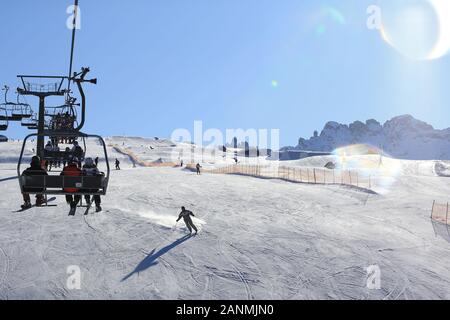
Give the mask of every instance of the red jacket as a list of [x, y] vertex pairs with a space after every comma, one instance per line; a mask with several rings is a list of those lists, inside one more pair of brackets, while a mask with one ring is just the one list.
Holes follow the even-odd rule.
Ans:
[[[78, 167], [76, 164], [69, 164], [68, 166], [64, 168], [61, 174], [63, 176], [82, 176], [82, 171]], [[73, 188], [65, 188], [64, 191], [70, 193], [75, 193], [79, 191], [79, 189]]]

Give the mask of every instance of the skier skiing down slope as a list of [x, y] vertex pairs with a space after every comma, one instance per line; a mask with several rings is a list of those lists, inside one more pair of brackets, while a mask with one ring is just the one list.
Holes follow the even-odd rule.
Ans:
[[195, 234], [199, 233], [197, 228], [193, 223], [191, 217], [191, 216], [194, 217], [196, 216], [190, 211], [185, 209], [187, 208], [183, 207], [182, 208], [182, 212], [181, 212], [177, 221], [178, 222], [183, 218], [186, 225], [191, 234], [192, 234], [192, 230], [195, 230]]

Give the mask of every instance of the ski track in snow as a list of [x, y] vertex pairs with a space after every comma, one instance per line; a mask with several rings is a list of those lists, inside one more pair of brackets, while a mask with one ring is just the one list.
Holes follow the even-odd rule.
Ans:
[[[432, 200], [446, 202], [450, 187], [441, 165], [437, 173], [434, 162], [402, 162], [403, 168], [388, 192], [376, 195], [345, 187], [296, 184], [278, 180], [265, 180], [242, 176], [208, 175], [199, 176], [176, 168], [133, 168], [129, 158], [109, 148], [110, 159], [119, 158], [125, 171], [113, 171], [108, 195], [103, 200], [103, 212], [84, 215], [84, 209], [78, 209], [76, 217], [68, 217], [68, 207], [63, 198], [56, 199], [58, 207], [34, 208], [22, 213], [12, 213], [21, 201], [16, 179], [9, 179], [16, 164], [0, 161], [0, 299], [307, 299], [450, 299], [450, 244], [435, 234], [429, 218]], [[128, 139], [128, 143], [137, 156], [145, 150], [145, 161], [154, 161], [169, 153], [165, 141], [138, 140]], [[198, 236], [179, 241], [187, 232], [182, 220], [174, 227], [180, 209], [183, 205], [196, 214], [194, 221], [201, 231]], [[66, 289], [67, 266], [78, 265], [82, 271], [82, 290]], [[375, 263], [382, 271], [381, 290], [368, 290], [366, 268]], [[15, 158], [19, 143], [0, 144], [0, 151], [9, 159]], [[287, 165], [316, 166], [327, 159], [315, 158], [292, 162]], [[107, 143], [121, 145], [121, 138], [111, 138]], [[153, 155], [145, 144], [154, 145]], [[100, 147], [92, 145], [94, 152]]]

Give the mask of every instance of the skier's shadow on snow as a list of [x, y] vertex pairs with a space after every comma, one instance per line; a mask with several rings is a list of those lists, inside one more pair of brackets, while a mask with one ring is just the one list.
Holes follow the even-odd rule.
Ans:
[[151, 267], [152, 267], [158, 264], [158, 263], [157, 259], [166, 254], [173, 249], [182, 244], [188, 240], [191, 239], [191, 235], [187, 235], [177, 240], [171, 244], [159, 250], [159, 251], [155, 253], [156, 249], [153, 250], [133, 271], [122, 279], [122, 283], [123, 282], [127, 280], [135, 274], [139, 274], [139, 273], [144, 271]]

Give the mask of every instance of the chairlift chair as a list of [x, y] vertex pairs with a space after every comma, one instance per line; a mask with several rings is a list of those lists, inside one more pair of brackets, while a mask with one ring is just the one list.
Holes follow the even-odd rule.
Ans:
[[[105, 196], [107, 191], [110, 175], [110, 169], [105, 140], [101, 136], [84, 134], [80, 132], [76, 133], [59, 133], [58, 135], [74, 137], [74, 135], [79, 139], [95, 138], [99, 140], [102, 146], [106, 163], [106, 172], [96, 176], [67, 176], [57, 175], [53, 172], [48, 172], [48, 176], [36, 175], [31, 175], [23, 176], [21, 168], [25, 149], [27, 141], [33, 137], [51, 138], [52, 134], [48, 131], [43, 134], [29, 134], [24, 140], [17, 169], [19, 184], [22, 192], [30, 194], [41, 194], [45, 196], [52, 195], [62, 196], [69, 195], [96, 195]], [[66, 189], [76, 189], [76, 192], [67, 192]], [[30, 192], [27, 190], [40, 190]], [[94, 192], [91, 190], [99, 190]]]
[[6, 116], [5, 114], [1, 114], [0, 116], [0, 120], [16, 121], [20, 121], [22, 120], [22, 116], [17, 114], [17, 113], [14, 115], [12, 114], [16, 105], [16, 104], [8, 102], [0, 104], [0, 108], [5, 109], [6, 111]]
[[12, 116], [24, 118], [31, 118], [33, 114], [33, 112], [29, 104], [19, 103], [14, 107], [12, 114]]
[[37, 118], [36, 114], [33, 114], [31, 117], [27, 118], [23, 118], [21, 122], [21, 126], [26, 127], [32, 127], [36, 126], [37, 129]]
[[0, 108], [0, 131], [6, 131], [8, 128], [8, 118], [6, 109], [2, 108]]

